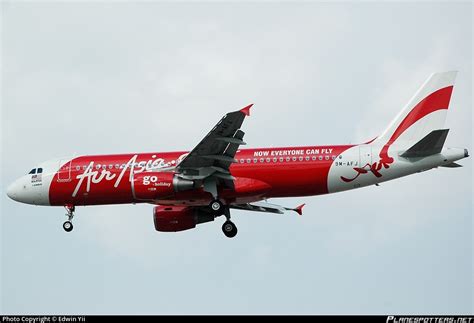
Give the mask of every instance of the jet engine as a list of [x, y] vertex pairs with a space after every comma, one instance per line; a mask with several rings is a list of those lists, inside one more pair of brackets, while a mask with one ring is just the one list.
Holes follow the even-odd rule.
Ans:
[[155, 207], [153, 211], [154, 224], [156, 231], [167, 232], [171, 232], [182, 231], [194, 228], [198, 224], [213, 221], [214, 219], [214, 215], [194, 207], [178, 206], [164, 206], [160, 205]]
[[132, 191], [135, 199], [140, 200], [154, 200], [167, 197], [172, 196], [177, 192], [194, 189], [194, 181], [178, 178], [173, 172], [145, 172], [143, 173], [135, 174], [132, 184]]

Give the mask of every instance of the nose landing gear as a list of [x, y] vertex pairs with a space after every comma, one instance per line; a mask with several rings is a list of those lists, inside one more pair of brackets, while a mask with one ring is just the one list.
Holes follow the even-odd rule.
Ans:
[[63, 229], [67, 232], [69, 232], [73, 230], [73, 226], [72, 222], [68, 221], [67, 221], [63, 223]]
[[73, 205], [65, 205], [65, 208], [67, 212], [66, 217], [67, 215], [68, 219], [67, 221], [63, 223], [63, 228], [66, 232], [70, 232], [73, 230], [73, 226], [72, 222], [71, 222], [74, 216], [75, 206]]

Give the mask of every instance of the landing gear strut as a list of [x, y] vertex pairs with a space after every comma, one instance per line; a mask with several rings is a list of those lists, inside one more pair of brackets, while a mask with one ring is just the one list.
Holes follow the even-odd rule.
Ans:
[[73, 226], [72, 222], [71, 222], [74, 216], [75, 206], [71, 205], [66, 205], [65, 208], [67, 212], [66, 217], [67, 215], [68, 219], [67, 221], [63, 223], [63, 228], [66, 232], [70, 232], [73, 230]]
[[236, 225], [231, 221], [230, 220], [230, 212], [229, 207], [225, 207], [224, 214], [226, 216], [226, 220], [222, 226], [222, 230], [226, 237], [231, 238], [235, 237], [238, 231]]

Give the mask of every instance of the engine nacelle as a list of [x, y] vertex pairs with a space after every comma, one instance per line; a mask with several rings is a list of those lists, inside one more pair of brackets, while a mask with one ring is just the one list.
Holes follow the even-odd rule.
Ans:
[[154, 208], [153, 214], [155, 229], [162, 232], [171, 232], [182, 231], [194, 228], [198, 224], [215, 220], [214, 219], [214, 215], [198, 209], [197, 208], [181, 206], [161, 206], [161, 205]]
[[194, 189], [194, 181], [178, 178], [173, 172], [142, 172], [144, 173], [134, 174], [134, 179], [132, 183], [132, 191], [135, 199], [140, 200], [155, 200], [160, 198], [164, 198], [172, 196], [177, 192]]

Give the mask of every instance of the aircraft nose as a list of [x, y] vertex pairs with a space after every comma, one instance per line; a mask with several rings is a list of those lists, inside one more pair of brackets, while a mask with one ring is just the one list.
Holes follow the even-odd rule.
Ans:
[[19, 190], [18, 186], [18, 181], [16, 181], [14, 182], [8, 186], [7, 191], [7, 196], [13, 200], [18, 201]]
[[30, 174], [26, 176], [20, 177], [7, 187], [6, 193], [9, 198], [17, 202], [34, 205], [49, 205], [49, 194], [48, 196], [49, 189], [48, 178], [41, 177], [38, 181], [38, 178], [35, 178], [35, 183], [32, 183], [33, 180]]

